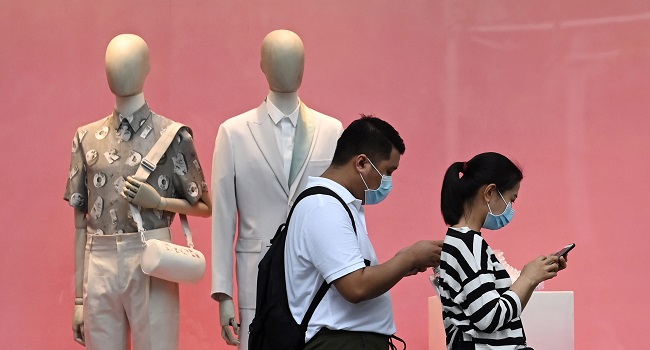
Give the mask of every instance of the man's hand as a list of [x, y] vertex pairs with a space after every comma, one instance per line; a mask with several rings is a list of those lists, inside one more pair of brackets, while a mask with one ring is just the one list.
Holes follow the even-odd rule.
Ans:
[[75, 305], [74, 308], [73, 320], [72, 324], [73, 334], [74, 340], [80, 344], [85, 346], [84, 325], [83, 315], [83, 311], [84, 305]]
[[411, 246], [402, 250], [397, 254], [409, 254], [413, 260], [413, 267], [406, 276], [411, 275], [421, 272], [423, 272], [429, 267], [435, 267], [439, 266], [441, 253], [443, 242], [442, 240], [430, 241], [421, 241], [417, 242]]
[[121, 194], [124, 199], [133, 204], [142, 208], [159, 209], [165, 209], [160, 207], [161, 203], [164, 203], [162, 198], [154, 188], [146, 182], [142, 182], [130, 176], [126, 180]]
[[228, 298], [229, 299], [219, 300], [220, 323], [222, 327], [221, 335], [228, 345], [238, 345], [240, 342], [237, 337], [239, 334], [239, 326], [235, 319], [235, 315], [234, 304], [232, 299]]
[[413, 276], [419, 273], [424, 272], [428, 269], [427, 268], [423, 268], [415, 267], [410, 270], [409, 271], [405, 276], [405, 277], [409, 276]]

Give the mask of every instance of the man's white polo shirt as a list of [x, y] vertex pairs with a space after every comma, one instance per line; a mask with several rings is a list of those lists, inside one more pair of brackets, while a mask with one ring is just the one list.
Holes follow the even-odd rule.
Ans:
[[[335, 181], [319, 177], [309, 177], [307, 187], [324, 186], [338, 194], [349, 207], [355, 220], [357, 231], [356, 236], [348, 214], [343, 206], [336, 198], [326, 195], [314, 195], [304, 198], [295, 208], [289, 225], [285, 249], [285, 272], [289, 305], [295, 321], [300, 323], [324, 278], [329, 283], [352, 272], [365, 267], [364, 259], [369, 260], [371, 265], [379, 265], [378, 260], [367, 233], [364, 212], [361, 201], [357, 199], [346, 189]], [[335, 330], [361, 331], [392, 335], [396, 330], [393, 318], [392, 302], [388, 292], [376, 298], [355, 304], [345, 301], [333, 284], [316, 309], [310, 321], [306, 335], [307, 342], [323, 327]]]

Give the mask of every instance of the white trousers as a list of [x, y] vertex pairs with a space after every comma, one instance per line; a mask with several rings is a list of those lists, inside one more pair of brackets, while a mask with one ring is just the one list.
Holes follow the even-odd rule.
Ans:
[[[143, 273], [140, 266], [140, 257], [143, 249], [139, 232], [115, 235], [88, 235], [85, 254], [84, 285], [84, 326], [86, 350], [123, 350], [131, 348], [131, 340], [134, 350], [178, 350], [179, 316], [179, 303], [178, 284], [148, 276]], [[154, 238], [170, 242], [170, 232], [168, 228], [146, 231], [146, 239]]]

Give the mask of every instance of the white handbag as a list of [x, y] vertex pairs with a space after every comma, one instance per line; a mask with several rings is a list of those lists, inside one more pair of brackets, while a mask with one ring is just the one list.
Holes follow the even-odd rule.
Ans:
[[[141, 257], [141, 267], [143, 272], [148, 275], [162, 279], [178, 283], [186, 282], [195, 283], [201, 280], [205, 272], [206, 266], [205, 256], [199, 251], [195, 249], [191, 239], [191, 233], [186, 234], [188, 245], [187, 247], [156, 239], [145, 240], [145, 233], [141, 231], [141, 236], [144, 248]], [[187, 221], [183, 214], [182, 223], [185, 229]]]
[[[205, 272], [206, 264], [204, 255], [194, 248], [191, 231], [186, 215], [179, 214], [182, 226], [187, 242], [187, 247], [156, 239], [146, 239], [146, 231], [143, 227], [141, 215], [137, 207], [131, 203], [130, 207], [133, 218], [137, 225], [143, 245], [143, 251], [141, 255], [141, 267], [143, 272], [148, 275], [173, 282], [180, 283], [184, 282], [195, 283], [201, 280]], [[134, 177], [140, 181], [146, 181], [149, 176], [164, 153], [180, 128], [185, 126], [179, 123], [172, 123], [165, 131], [147, 155], [142, 159], [139, 167]]]

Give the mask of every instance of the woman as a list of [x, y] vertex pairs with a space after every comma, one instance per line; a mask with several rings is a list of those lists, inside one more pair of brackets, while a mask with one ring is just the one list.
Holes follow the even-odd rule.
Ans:
[[497, 153], [482, 153], [467, 162], [456, 162], [449, 167], [444, 178], [441, 195], [441, 210], [445, 223], [450, 226], [445, 237], [436, 283], [443, 307], [443, 316], [448, 349], [528, 349], [520, 316], [535, 288], [540, 282], [555, 277], [558, 270], [566, 266], [565, 258], [552, 255], [539, 257], [525, 265], [519, 278], [513, 284], [505, 268], [499, 263], [492, 250], [481, 234], [481, 229], [497, 230], [505, 226], [512, 220], [514, 213], [512, 206], [517, 198], [523, 176], [521, 170], [505, 156]]

